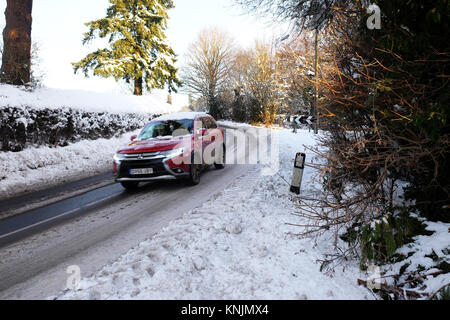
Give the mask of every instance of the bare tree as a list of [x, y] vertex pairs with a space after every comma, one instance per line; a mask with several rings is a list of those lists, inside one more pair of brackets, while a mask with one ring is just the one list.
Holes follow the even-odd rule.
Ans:
[[[273, 43], [269, 43], [256, 41], [254, 47], [248, 50], [239, 50], [236, 54], [235, 62], [233, 70], [233, 86], [237, 97], [241, 96], [246, 98], [245, 108], [247, 115], [247, 119], [253, 122], [262, 122], [268, 126], [272, 125], [282, 102], [281, 97], [284, 91], [280, 86], [277, 70], [278, 63]], [[239, 110], [234, 110], [234, 112], [239, 112]]]
[[3, 32], [4, 45], [2, 59], [1, 78], [2, 82], [17, 85], [24, 85], [30, 83], [31, 55], [31, 38], [32, 16], [32, 0], [7, 0], [7, 5], [5, 13], [6, 19], [6, 25]]
[[277, 53], [278, 69], [278, 80], [286, 93], [284, 98], [284, 102], [286, 106], [286, 111], [292, 114], [302, 113], [303, 114], [312, 113], [314, 102], [314, 44], [311, 38], [306, 34], [295, 38], [289, 42], [282, 44]]
[[259, 120], [266, 124], [268, 126], [272, 125], [280, 105], [279, 95], [281, 91], [278, 85], [279, 84], [277, 76], [277, 63], [274, 49], [272, 44], [257, 41], [253, 50], [251, 50], [251, 57], [250, 64], [247, 69], [246, 85], [247, 91], [251, 93], [258, 103], [258, 108], [254, 111], [257, 111]]
[[208, 28], [201, 31], [196, 41], [190, 45], [186, 58], [186, 65], [182, 70], [182, 79], [187, 90], [188, 91], [200, 97], [205, 101], [210, 113], [217, 117], [219, 113], [217, 99], [222, 92], [227, 89], [227, 85], [229, 80], [230, 72], [234, 57], [233, 52], [234, 45], [232, 39], [224, 32], [216, 28]]

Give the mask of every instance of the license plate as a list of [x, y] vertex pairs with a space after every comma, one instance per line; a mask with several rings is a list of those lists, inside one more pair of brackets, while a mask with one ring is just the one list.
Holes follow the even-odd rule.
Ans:
[[143, 168], [141, 169], [130, 169], [130, 175], [149, 175], [154, 173], [154, 172], [153, 168]]

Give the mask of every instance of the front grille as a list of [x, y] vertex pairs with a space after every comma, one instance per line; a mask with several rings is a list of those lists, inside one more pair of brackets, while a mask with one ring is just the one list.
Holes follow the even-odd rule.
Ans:
[[151, 160], [151, 158], [157, 157], [161, 157], [161, 152], [151, 152], [149, 153], [144, 153], [126, 154], [122, 154], [123, 157], [125, 157], [125, 159], [136, 160]]

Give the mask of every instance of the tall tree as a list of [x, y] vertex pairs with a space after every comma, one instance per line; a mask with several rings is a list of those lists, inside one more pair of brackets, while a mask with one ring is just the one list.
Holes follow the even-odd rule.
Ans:
[[235, 86], [241, 93], [251, 97], [253, 102], [250, 108], [250, 120], [264, 123], [268, 126], [272, 125], [278, 110], [281, 104], [282, 88], [279, 81], [277, 71], [277, 61], [273, 44], [257, 41], [253, 49], [239, 52], [238, 55], [239, 59], [237, 64], [239, 69], [234, 72], [239, 77], [235, 81]]
[[221, 92], [226, 89], [233, 61], [233, 43], [230, 37], [226, 33], [214, 28], [209, 28], [201, 31], [196, 41], [189, 48], [186, 59], [186, 66], [183, 71], [183, 77], [184, 84], [189, 91], [201, 97], [206, 101], [209, 111], [213, 116], [217, 116], [217, 99]]
[[7, 5], [5, 13], [6, 21], [6, 25], [3, 32], [3, 39], [4, 45], [2, 58], [1, 79], [2, 82], [15, 85], [24, 85], [30, 83], [31, 53], [31, 39], [32, 17], [32, 0], [7, 0]]
[[134, 82], [134, 95], [142, 95], [145, 89], [150, 90], [154, 88], [164, 88], [167, 84], [169, 91], [176, 91], [176, 86], [182, 85], [177, 76], [177, 70], [175, 66], [176, 56], [173, 50], [166, 41], [165, 31], [167, 27], [168, 15], [167, 11], [174, 7], [173, 0], [110, 0], [111, 5], [107, 10], [107, 14], [104, 18], [87, 23], [89, 30], [84, 36], [83, 45], [98, 37], [108, 39], [109, 48], [100, 49], [88, 55], [80, 61], [73, 64], [75, 73], [81, 70], [87, 76], [92, 69], [94, 74], [105, 78], [114, 77], [116, 81], [123, 79], [128, 83]]
[[291, 41], [282, 45], [279, 49], [277, 53], [278, 71], [278, 80], [286, 92], [284, 99], [285, 104], [289, 107], [284, 111], [291, 114], [306, 114], [312, 111], [314, 95], [314, 45], [309, 36], [300, 36], [295, 38]]

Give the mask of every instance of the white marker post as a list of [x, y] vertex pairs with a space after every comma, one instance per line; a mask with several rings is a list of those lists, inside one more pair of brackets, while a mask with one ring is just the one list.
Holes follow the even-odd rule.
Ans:
[[306, 154], [302, 153], [297, 153], [294, 165], [294, 169], [292, 182], [290, 191], [297, 194], [300, 194], [300, 190], [303, 177], [304, 168], [305, 166]]

